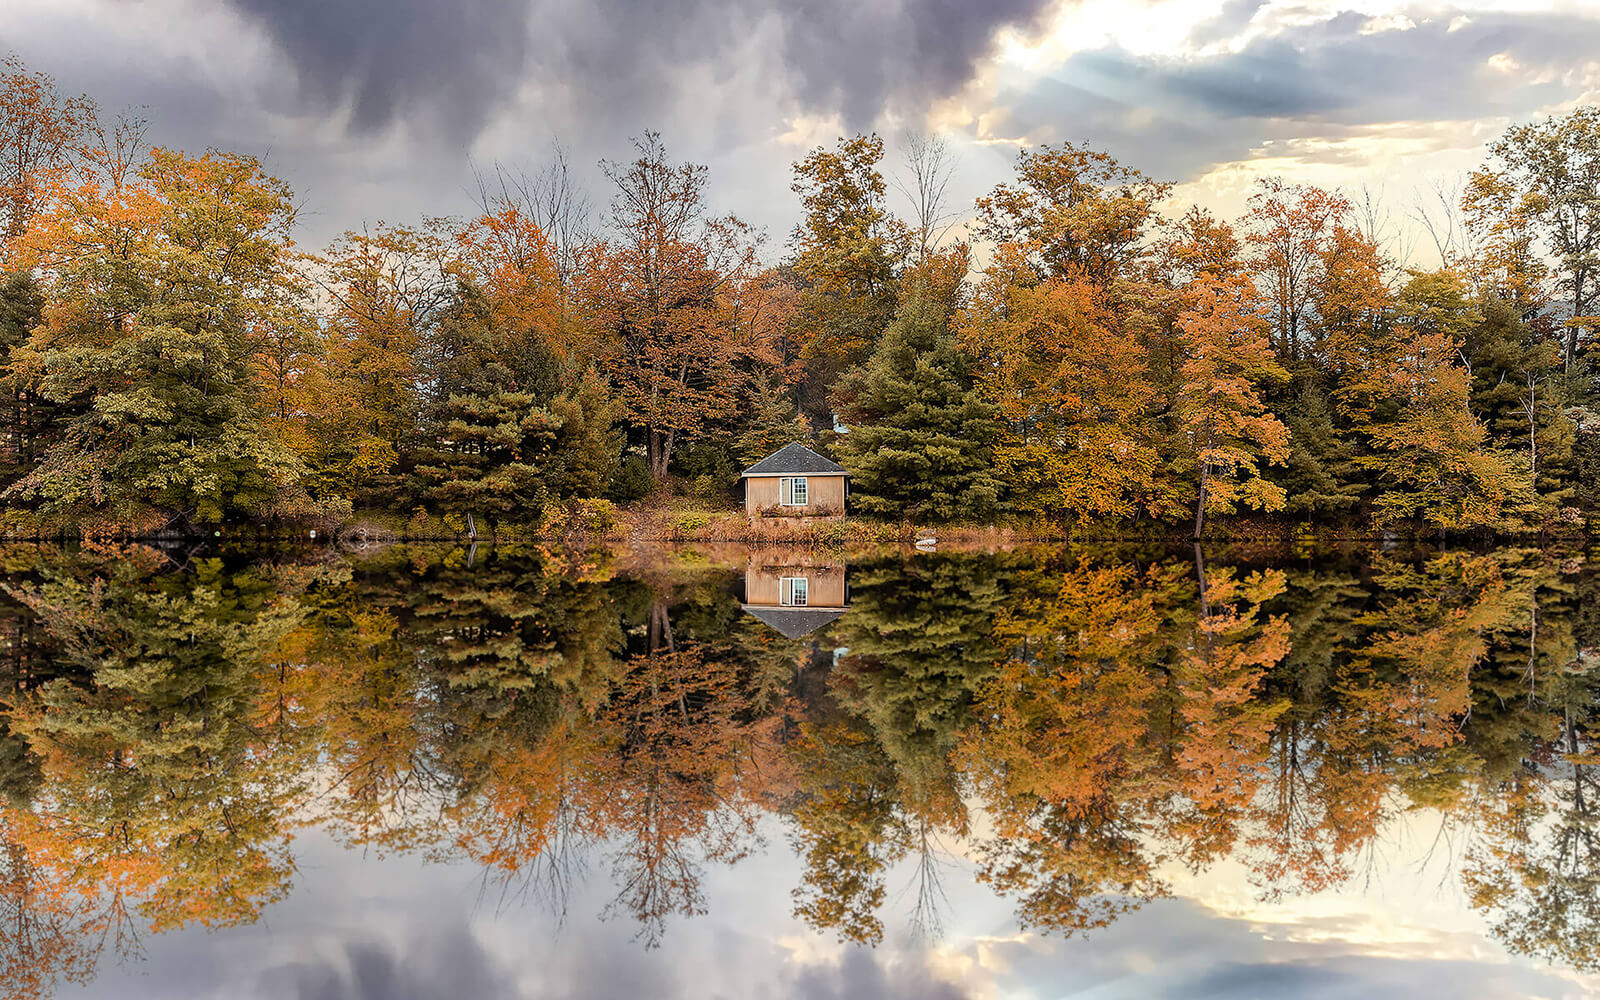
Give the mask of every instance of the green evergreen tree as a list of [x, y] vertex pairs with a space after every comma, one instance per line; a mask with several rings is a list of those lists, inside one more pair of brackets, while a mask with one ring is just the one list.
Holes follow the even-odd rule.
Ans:
[[559, 376], [559, 365], [553, 354], [533, 338], [497, 328], [481, 295], [463, 286], [442, 315], [427, 365], [430, 387], [424, 401], [414, 472], [425, 499], [448, 512], [487, 517], [490, 522], [535, 519], [545, 504], [557, 497], [551, 475], [562, 421], [550, 408]]
[[834, 406], [849, 430], [839, 441], [840, 460], [852, 471], [852, 502], [862, 511], [896, 517], [945, 521], [986, 518], [1001, 508], [1001, 482], [995, 474], [991, 449], [1000, 429], [997, 409], [974, 390], [971, 360], [948, 325], [949, 315], [925, 293], [912, 293], [869, 361], [847, 373], [834, 392]]
[[553, 489], [560, 497], [604, 497], [618, 471], [625, 435], [619, 424], [621, 408], [610, 395], [604, 381], [592, 370], [587, 370], [576, 385], [562, 392], [551, 401], [550, 411], [560, 424], [556, 441], [556, 454], [551, 474]]
[[753, 383], [749, 395], [750, 419], [747, 427], [737, 438], [734, 445], [735, 457], [746, 466], [753, 464], [791, 443], [807, 443], [811, 436], [811, 428], [808, 420], [801, 414], [788, 394], [769, 376], [761, 376]]
[[1363, 473], [1354, 460], [1352, 442], [1340, 434], [1328, 396], [1319, 385], [1307, 380], [1302, 384], [1297, 403], [1285, 417], [1290, 433], [1290, 455], [1286, 470], [1276, 475], [1286, 492], [1285, 512], [1325, 518], [1349, 514], [1359, 502], [1363, 487]]

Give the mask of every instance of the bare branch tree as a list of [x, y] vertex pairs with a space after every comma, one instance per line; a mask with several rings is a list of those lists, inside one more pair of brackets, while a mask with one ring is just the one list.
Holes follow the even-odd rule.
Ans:
[[121, 191], [129, 174], [142, 163], [148, 151], [145, 139], [151, 124], [140, 108], [128, 108], [118, 113], [114, 124], [108, 127], [98, 119], [90, 127], [88, 157], [100, 169], [112, 191]]
[[1414, 248], [1412, 236], [1406, 227], [1395, 225], [1393, 215], [1385, 202], [1383, 186], [1373, 190], [1372, 185], [1362, 184], [1358, 197], [1352, 199], [1354, 219], [1363, 236], [1382, 251], [1392, 274], [1395, 269], [1402, 270], [1411, 264]]
[[1449, 180], [1436, 178], [1427, 191], [1418, 190], [1414, 192], [1412, 204], [1408, 213], [1427, 235], [1440, 259], [1442, 267], [1453, 268], [1473, 254], [1471, 233], [1464, 223], [1461, 212], [1461, 185], [1459, 179]]
[[956, 167], [956, 159], [944, 137], [914, 130], [905, 137], [905, 169], [909, 176], [896, 175], [891, 179], [895, 186], [911, 203], [919, 242], [918, 261], [926, 260], [930, 252], [940, 244], [956, 221], [957, 214], [946, 210], [947, 191]]
[[911, 919], [911, 930], [918, 939], [937, 943], [943, 937], [944, 915], [949, 905], [942, 878], [944, 864], [932, 825], [923, 819], [918, 826], [915, 883], [916, 895], [915, 906]]
[[475, 199], [480, 210], [486, 213], [515, 209], [530, 218], [548, 237], [554, 253], [558, 277], [564, 292], [569, 288], [581, 251], [592, 239], [593, 202], [575, 177], [568, 151], [558, 142], [553, 142], [549, 160], [532, 173], [522, 169], [512, 169], [498, 163], [493, 168], [492, 177], [474, 169], [474, 178], [477, 189]]

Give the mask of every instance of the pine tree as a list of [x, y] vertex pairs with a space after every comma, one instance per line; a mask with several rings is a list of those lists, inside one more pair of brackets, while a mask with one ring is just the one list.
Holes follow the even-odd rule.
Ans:
[[1290, 434], [1290, 451], [1286, 469], [1278, 478], [1286, 493], [1285, 509], [1288, 513], [1313, 517], [1324, 517], [1349, 513], [1359, 502], [1365, 476], [1355, 460], [1353, 442], [1341, 434], [1334, 421], [1333, 407], [1324, 388], [1308, 379], [1301, 387], [1295, 404], [1285, 418]]
[[429, 364], [429, 393], [424, 405], [415, 471], [427, 500], [452, 513], [485, 516], [491, 520], [532, 520], [556, 494], [549, 477], [562, 420], [549, 409], [560, 368], [553, 354], [535, 339], [496, 327], [485, 300], [474, 289], [462, 287], [441, 319]]
[[550, 411], [560, 424], [556, 444], [556, 456], [551, 475], [554, 490], [559, 496], [591, 498], [604, 496], [618, 470], [625, 435], [618, 425], [622, 410], [611, 396], [603, 379], [593, 370], [585, 371], [577, 385], [556, 396], [550, 403]]
[[1571, 480], [1576, 427], [1560, 406], [1563, 387], [1560, 347], [1555, 341], [1541, 338], [1521, 318], [1518, 307], [1504, 300], [1493, 298], [1482, 306], [1482, 321], [1466, 334], [1464, 349], [1471, 373], [1470, 410], [1484, 424], [1490, 442], [1499, 449], [1525, 455], [1530, 479], [1539, 495], [1548, 502], [1560, 503], [1572, 495]]
[[751, 417], [748, 427], [734, 442], [735, 457], [747, 465], [752, 464], [791, 443], [808, 441], [811, 436], [811, 428], [808, 420], [802, 415], [787, 394], [768, 377], [761, 377], [752, 387], [750, 394]]
[[948, 324], [948, 315], [920, 292], [912, 292], [869, 361], [847, 373], [834, 392], [835, 408], [850, 429], [840, 442], [841, 459], [851, 471], [854, 503], [865, 512], [912, 519], [944, 520], [985, 518], [1000, 508], [1001, 484], [993, 472], [992, 445], [999, 430], [996, 407], [984, 401], [974, 389], [970, 361]]

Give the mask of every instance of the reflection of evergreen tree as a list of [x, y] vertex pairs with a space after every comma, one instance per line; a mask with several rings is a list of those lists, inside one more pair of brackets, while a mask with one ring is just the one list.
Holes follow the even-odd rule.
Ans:
[[954, 776], [948, 760], [962, 730], [969, 724], [976, 693], [994, 673], [999, 652], [993, 636], [994, 619], [1005, 595], [996, 560], [986, 556], [920, 555], [911, 559], [851, 566], [851, 609], [835, 626], [839, 644], [850, 649], [830, 678], [830, 692], [844, 709], [862, 718], [895, 764], [910, 797], [926, 801], [954, 797]]
[[1551, 684], [1559, 680], [1580, 655], [1574, 633], [1581, 611], [1575, 579], [1561, 574], [1538, 553], [1530, 553], [1507, 565], [1507, 572], [1515, 576], [1519, 602], [1494, 636], [1484, 660], [1473, 670], [1471, 718], [1464, 730], [1466, 744], [1481, 763], [1481, 779], [1490, 783], [1517, 778], [1525, 768], [1528, 749], [1551, 732], [1552, 718], [1546, 699]]
[[507, 763], [541, 744], [547, 734], [605, 701], [624, 639], [610, 584], [574, 578], [529, 555], [486, 549], [480, 552], [422, 550], [410, 561], [376, 560], [339, 591], [324, 596], [321, 642], [312, 655], [333, 659], [345, 681], [333, 695], [327, 722], [340, 728], [342, 794], [334, 806], [359, 840], [377, 839], [394, 847], [412, 846], [436, 836], [440, 808], [473, 797]]
[[1358, 620], [1370, 592], [1356, 574], [1341, 566], [1324, 563], [1316, 568], [1300, 568], [1287, 571], [1289, 591], [1282, 602], [1291, 628], [1291, 649], [1278, 674], [1286, 691], [1307, 711], [1313, 712], [1336, 676], [1338, 664], [1361, 632]]
[[219, 559], [198, 560], [186, 573], [155, 572], [159, 557], [132, 552], [120, 559], [64, 558], [41, 567], [38, 582], [8, 588], [57, 639], [62, 661], [81, 673], [82, 683], [59, 677], [20, 700], [14, 709], [14, 725], [44, 762], [49, 811], [32, 832], [32, 846], [59, 852], [54, 863], [98, 883], [100, 891], [141, 896], [144, 913], [158, 927], [198, 920], [215, 925], [253, 919], [263, 904], [286, 893], [292, 865], [287, 854], [288, 813], [304, 786], [304, 764], [295, 747], [280, 744], [266, 705], [263, 660], [305, 615], [292, 574], [230, 569]]

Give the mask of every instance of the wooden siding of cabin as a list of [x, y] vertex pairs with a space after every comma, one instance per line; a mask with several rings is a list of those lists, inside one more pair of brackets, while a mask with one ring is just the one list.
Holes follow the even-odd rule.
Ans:
[[[846, 497], [845, 477], [837, 474], [808, 474], [801, 477], [807, 479], [808, 501], [806, 506], [783, 508], [784, 512], [811, 515], [820, 513], [839, 514], [844, 513]], [[759, 516], [763, 510], [780, 507], [780, 476], [750, 477], [745, 479], [746, 510], [749, 516]]]

